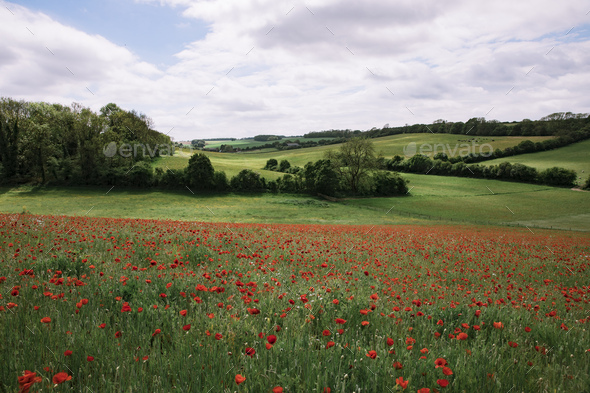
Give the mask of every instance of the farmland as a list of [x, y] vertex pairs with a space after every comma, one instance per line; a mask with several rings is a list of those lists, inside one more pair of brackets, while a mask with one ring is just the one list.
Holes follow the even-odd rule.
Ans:
[[[425, 145], [424, 154], [432, 156], [435, 147], [439, 153], [444, 150], [449, 156], [462, 154], [462, 146], [475, 146], [475, 151], [479, 152], [479, 148], [485, 145], [490, 145], [494, 150], [498, 148], [502, 149], [515, 146], [526, 139], [537, 142], [552, 138], [550, 137], [469, 137], [464, 135], [442, 134], [420, 134], [403, 134], [372, 139], [375, 145], [376, 151], [385, 157], [390, 158], [396, 155], [404, 156], [404, 148], [411, 147], [419, 153], [421, 145]], [[323, 158], [325, 152], [331, 149], [337, 149], [339, 145], [329, 145], [309, 148], [280, 151], [266, 150], [261, 152], [233, 153], [203, 152], [210, 158], [211, 162], [216, 169], [225, 171], [229, 177], [236, 175], [240, 170], [247, 168], [259, 171], [265, 178], [274, 179], [281, 175], [275, 172], [262, 170], [267, 160], [273, 158], [280, 160], [286, 159], [293, 165], [302, 167], [308, 162]], [[189, 156], [188, 151], [178, 151], [173, 157], [162, 157], [153, 165], [157, 167], [175, 169], [180, 169], [186, 167]], [[488, 153], [489, 148], [485, 146], [481, 152]], [[431, 145], [431, 151], [425, 148]]]
[[576, 171], [581, 180], [586, 180], [590, 172], [590, 140], [587, 140], [554, 150], [527, 154], [493, 160], [485, 162], [486, 165], [492, 165], [507, 161], [511, 163], [518, 163], [537, 168], [539, 170], [543, 170], [555, 166], [566, 168]]
[[584, 391], [590, 384], [588, 276], [590, 241], [582, 234], [474, 227], [414, 226], [345, 226], [238, 224], [5, 214], [0, 216], [1, 359], [0, 386], [1, 391], [15, 391], [23, 371], [30, 370], [20, 384], [33, 383], [32, 389], [63, 391], [231, 391], [250, 392], [291, 391], [374, 392], [428, 389], [435, 391]]

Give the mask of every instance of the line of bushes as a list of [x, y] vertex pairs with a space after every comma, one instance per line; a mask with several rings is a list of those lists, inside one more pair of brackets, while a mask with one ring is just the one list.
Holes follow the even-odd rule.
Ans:
[[507, 180], [561, 187], [572, 187], [576, 185], [577, 175], [575, 171], [563, 168], [555, 167], [540, 171], [535, 168], [518, 163], [512, 164], [508, 162], [503, 162], [497, 165], [492, 165], [488, 166], [477, 164], [467, 164], [463, 162], [452, 163], [448, 161], [439, 159], [432, 159], [427, 156], [418, 154], [405, 161], [404, 157], [397, 156], [389, 160], [385, 160], [385, 165], [387, 169], [391, 171], [433, 175], [467, 177], [491, 179]]

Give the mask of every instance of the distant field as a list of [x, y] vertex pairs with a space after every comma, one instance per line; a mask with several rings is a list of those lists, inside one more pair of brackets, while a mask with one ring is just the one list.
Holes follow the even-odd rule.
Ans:
[[534, 167], [541, 170], [556, 166], [574, 170], [578, 173], [579, 180], [586, 180], [590, 174], [590, 140], [587, 140], [557, 149], [548, 151], [526, 154], [510, 157], [492, 160], [484, 163], [486, 165], [498, 164], [502, 162], [518, 163]]
[[270, 141], [255, 141], [254, 139], [238, 140], [232, 140], [230, 139], [226, 140], [206, 141], [206, 148], [217, 148], [223, 145], [231, 145], [235, 148], [238, 147], [242, 148], [251, 147], [249, 148], [256, 147], [275, 142], [294, 142], [298, 141], [303, 142], [309, 142], [311, 141], [318, 142], [321, 140], [330, 140], [335, 138], [315, 138], [293, 137], [288, 137], [280, 140]]
[[436, 224], [467, 223], [487, 225], [516, 225], [559, 229], [590, 230], [590, 193], [536, 185], [490, 180], [404, 174], [410, 181], [411, 197], [347, 199], [334, 204], [317, 198], [299, 195], [268, 194], [240, 195], [233, 194], [196, 196], [186, 189], [173, 192], [114, 189], [107, 193], [108, 188], [53, 188], [35, 189], [23, 187], [14, 189], [0, 188], [0, 212], [17, 213], [23, 211], [23, 206], [33, 214], [80, 215], [125, 218], [171, 219], [196, 221], [258, 223], [397, 224], [432, 223]]
[[[475, 147], [477, 153], [481, 145], [488, 144], [494, 149], [514, 146], [527, 139], [536, 142], [552, 138], [550, 137], [472, 137], [462, 135], [440, 134], [423, 134], [403, 134], [372, 139], [377, 152], [388, 158], [398, 155], [404, 156], [404, 148], [409, 147], [419, 152], [422, 145], [425, 145], [424, 152], [428, 155], [434, 155], [430, 153], [426, 153], [427, 145], [431, 145], [433, 150], [442, 151], [443, 147], [449, 156], [461, 154], [466, 146]], [[339, 145], [329, 145], [283, 151], [270, 151], [243, 153], [225, 153], [203, 152], [209, 156], [215, 169], [225, 171], [228, 176], [233, 176], [245, 168], [256, 170], [267, 179], [274, 179], [282, 175], [275, 172], [262, 170], [267, 160], [273, 158], [278, 160], [287, 159], [291, 164], [303, 167], [308, 162], [323, 158], [325, 152], [331, 149], [337, 149]], [[184, 168], [189, 158], [189, 154], [180, 153], [176, 157], [162, 157], [156, 162], [155, 166], [177, 169]], [[489, 148], [484, 148], [483, 152], [487, 152]]]

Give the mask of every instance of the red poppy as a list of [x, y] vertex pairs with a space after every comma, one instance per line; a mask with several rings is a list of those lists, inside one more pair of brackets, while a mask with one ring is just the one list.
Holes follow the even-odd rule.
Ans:
[[329, 387], [325, 387], [323, 391], [323, 393], [331, 393], [331, 389]]
[[460, 340], [465, 340], [469, 337], [468, 336], [466, 333], [462, 332], [457, 335], [457, 339]]
[[186, 324], [188, 325], [184, 325], [183, 328], [184, 331], [189, 331], [191, 328], [191, 324]]
[[387, 338], [387, 346], [390, 347], [394, 345], [394, 340], [391, 338]]
[[117, 331], [115, 334], [116, 339], [117, 338], [120, 338], [122, 335], [121, 331]]
[[60, 384], [66, 381], [68, 381], [72, 379], [72, 376], [69, 375], [65, 372], [59, 372], [53, 376], [52, 380], [54, 384]]
[[89, 355], [88, 357], [87, 355], [87, 361], [90, 362], [94, 361], [94, 357]]
[[41, 319], [41, 322], [44, 323], [49, 323], [51, 322], [51, 318], [49, 317], [45, 317]]
[[331, 341], [329, 341], [326, 345], [326, 349], [330, 348], [331, 347], [335, 346], [335, 342]]
[[235, 381], [237, 385], [238, 385], [242, 383], [246, 380], [246, 377], [243, 377], [241, 374], [237, 374], [235, 377]]
[[400, 370], [403, 369], [403, 365], [398, 361], [397, 361], [392, 364], [393, 368], [398, 369], [396, 370]]
[[28, 370], [24, 370], [23, 376], [19, 376], [18, 378], [19, 388], [19, 393], [28, 393], [30, 389], [34, 383], [42, 382], [42, 377], [39, 377], [35, 375], [37, 374]]
[[178, 313], [182, 316], [186, 316], [187, 314], [187, 310], [182, 310]]
[[322, 334], [324, 335], [322, 336], [330, 336], [331, 334], [331, 332], [330, 331], [326, 329], [327, 330], [323, 330]]
[[505, 327], [504, 326], [502, 322], [493, 322], [493, 327], [497, 329], [501, 329]]
[[367, 321], [362, 321], [361, 324], [363, 326], [368, 326], [370, 323]]
[[248, 356], [253, 357], [255, 355], [256, 351], [255, 352], [254, 348], [248, 347], [245, 350], [245, 354]]
[[336, 318], [335, 320], [336, 324], [342, 324], [346, 323], [346, 320], [345, 320], [341, 318]]
[[443, 388], [447, 386], [449, 383], [449, 381], [445, 379], [438, 379], [437, 382], [437, 384]]
[[510, 347], [515, 348], [519, 345], [515, 342], [509, 341], [508, 344]]
[[72, 355], [73, 352], [71, 350], [67, 350], [64, 352], [64, 356], [67, 356], [65, 357]]
[[218, 333], [215, 334], [215, 339], [217, 340], [221, 340], [223, 338], [222, 334]]
[[373, 350], [370, 350], [366, 355], [366, 356], [372, 358], [370, 359], [375, 359], [377, 356], [377, 352]]
[[443, 374], [449, 376], [449, 375], [453, 375], [453, 374], [452, 370], [448, 367], [447, 366], [443, 366]]
[[277, 337], [274, 335], [269, 335], [267, 338], [268, 343], [273, 344], [277, 341]]
[[265, 346], [267, 350], [270, 350], [273, 346], [272, 344], [268, 343], [266, 343]]
[[275, 387], [272, 390], [273, 393], [283, 393], [283, 388], [279, 386]]
[[527, 332], [531, 332], [531, 328], [527, 326], [528, 327], [525, 327], [524, 331], [525, 329], [525, 332], [529, 333]]
[[260, 310], [259, 310], [255, 308], [247, 308], [248, 313], [252, 315], [256, 315], [260, 313]]
[[398, 385], [404, 390], [406, 389], [409, 383], [409, 381], [404, 381], [403, 377], [399, 376], [401, 377], [396, 378], [396, 384]]
[[437, 358], [435, 361], [435, 368], [443, 367], [443, 366], [447, 365], [447, 361], [445, 359], [441, 358]]
[[430, 393], [430, 389], [428, 388], [422, 388], [418, 390], [417, 393]]
[[152, 337], [160, 333], [161, 333], [161, 329], [156, 329], [152, 335]]

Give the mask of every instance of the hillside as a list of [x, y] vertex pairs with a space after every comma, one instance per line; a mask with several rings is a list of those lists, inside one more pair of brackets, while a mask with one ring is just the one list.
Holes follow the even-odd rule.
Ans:
[[537, 168], [539, 170], [546, 169], [555, 166], [573, 170], [577, 172], [580, 180], [586, 180], [590, 174], [590, 140], [586, 140], [571, 145], [548, 151], [525, 154], [487, 161], [483, 164], [488, 165], [496, 165], [502, 162], [518, 163]]
[[[426, 151], [432, 151], [436, 148], [440, 152], [443, 148], [450, 157], [461, 154], [465, 146], [475, 147], [476, 151], [485, 144], [491, 145], [493, 149], [503, 149], [514, 146], [525, 140], [537, 142], [553, 138], [544, 136], [532, 137], [471, 137], [463, 135], [445, 134], [418, 133], [414, 134], [405, 134], [382, 137], [371, 139], [375, 146], [376, 151], [385, 157], [390, 158], [396, 155], [404, 156], [404, 148], [408, 147], [413, 148], [420, 153], [420, 146], [424, 144], [425, 148], [425, 154], [432, 156], [433, 154]], [[224, 170], [228, 176], [232, 176], [245, 168], [256, 170], [268, 179], [275, 179], [281, 175], [280, 173], [262, 170], [267, 160], [273, 158], [280, 160], [286, 159], [293, 165], [303, 167], [308, 161], [315, 161], [322, 158], [327, 150], [335, 149], [340, 145], [330, 145], [284, 151], [257, 151], [246, 153], [226, 153], [204, 152], [210, 159], [216, 170]], [[184, 150], [181, 152], [177, 152], [174, 157], [161, 157], [155, 161], [154, 166], [173, 169], [180, 169], [186, 167], [190, 155]], [[482, 148], [484, 153], [488, 152], [487, 146]], [[432, 146], [428, 150], [428, 145]]]

